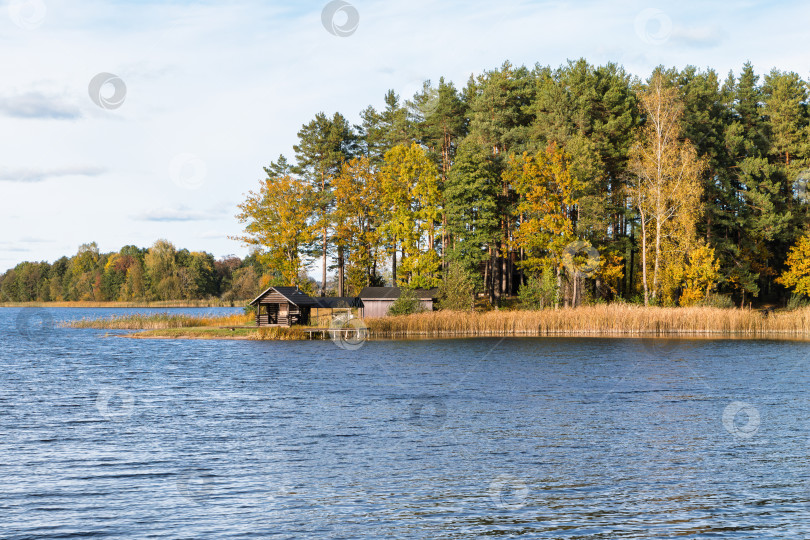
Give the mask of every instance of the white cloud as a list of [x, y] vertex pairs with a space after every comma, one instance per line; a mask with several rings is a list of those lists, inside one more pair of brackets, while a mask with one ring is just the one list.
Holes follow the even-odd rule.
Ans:
[[60, 168], [50, 169], [35, 168], [27, 169], [0, 169], [0, 182], [33, 183], [42, 182], [48, 180], [67, 177], [93, 177], [98, 176], [106, 172], [105, 168], [94, 166], [69, 166]]
[[195, 211], [187, 209], [175, 209], [164, 208], [147, 211], [133, 216], [133, 219], [143, 221], [166, 222], [208, 221], [212, 219], [211, 215], [205, 212]]
[[0, 111], [3, 115], [16, 118], [60, 120], [75, 120], [82, 116], [80, 109], [74, 104], [67, 101], [63, 96], [51, 95], [37, 91], [29, 91], [21, 94], [5, 96], [0, 96]]

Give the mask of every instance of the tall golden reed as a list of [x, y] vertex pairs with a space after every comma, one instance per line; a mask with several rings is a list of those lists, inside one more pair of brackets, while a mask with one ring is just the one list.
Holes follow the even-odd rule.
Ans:
[[66, 322], [64, 326], [72, 328], [121, 329], [152, 330], [159, 329], [227, 326], [242, 326], [254, 324], [254, 317], [249, 314], [236, 314], [221, 316], [199, 316], [179, 314], [159, 313], [155, 314], [142, 314], [124, 315], [95, 319], [84, 319]]
[[810, 336], [810, 308], [768, 314], [748, 309], [727, 309], [704, 307], [680, 308], [647, 307], [622, 304], [611, 304], [585, 307], [531, 311], [510, 311], [464, 312], [442, 311], [366, 320], [371, 336], [522, 336], [581, 335], [725, 335], [758, 336], [775, 335]]

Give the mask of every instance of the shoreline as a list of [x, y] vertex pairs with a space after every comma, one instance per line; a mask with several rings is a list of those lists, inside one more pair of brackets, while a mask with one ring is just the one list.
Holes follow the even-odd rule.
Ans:
[[[535, 333], [524, 332], [520, 333], [441, 333], [437, 332], [425, 333], [370, 334], [360, 341], [392, 341], [515, 338], [558, 338], [603, 339], [668, 340], [764, 340], [810, 342], [810, 332], [797, 333], [790, 331], [749, 332], [693, 331], [675, 331], [662, 332], [614, 332], [608, 333], [596, 331], [555, 332]], [[105, 335], [105, 337], [119, 337], [133, 339], [196, 340], [245, 341], [332, 341], [328, 334], [321, 337], [311, 338], [293, 333], [280, 337], [276, 335], [260, 336], [254, 328], [245, 333], [225, 334], [218, 328], [199, 327], [193, 332], [183, 331], [187, 329], [152, 330], [134, 330], [126, 334]]]
[[[115, 315], [66, 323], [68, 327], [139, 331], [132, 337], [147, 338], [202, 339], [280, 340], [330, 339], [329, 327], [349, 333], [350, 342], [356, 339], [415, 339], [525, 337], [572, 337], [659, 338], [682, 339], [696, 338], [735, 339], [810, 339], [810, 307], [770, 314], [745, 309], [644, 307], [616, 304], [531, 311], [508, 311], [466, 312], [438, 311], [360, 320], [320, 319], [308, 326], [278, 327], [255, 327], [250, 314], [234, 314], [222, 316], [205, 316], [182, 314], [145, 314]], [[306, 335], [313, 330], [321, 330], [313, 336]]]

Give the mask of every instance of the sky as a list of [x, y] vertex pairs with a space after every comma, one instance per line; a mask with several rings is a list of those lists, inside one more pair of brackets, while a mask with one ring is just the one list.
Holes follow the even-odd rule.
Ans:
[[147, 247], [163, 237], [179, 248], [244, 257], [248, 249], [231, 238], [243, 229], [234, 215], [248, 191], [258, 189], [264, 167], [281, 154], [293, 159], [297, 131], [319, 112], [341, 112], [353, 123], [359, 123], [359, 112], [369, 105], [380, 108], [388, 88], [409, 99], [427, 79], [436, 82], [442, 75], [461, 89], [471, 75], [497, 68], [507, 60], [517, 65], [557, 65], [582, 57], [596, 65], [615, 61], [631, 73], [645, 79], [655, 66], [713, 68], [724, 76], [750, 60], [761, 75], [776, 67], [810, 78], [809, 2], [596, 2], [363, 0], [343, 1], [158, 1], [12, 0], [0, 5], [0, 124], [0, 272], [23, 261], [50, 261], [75, 254], [80, 244], [96, 241], [101, 252], [117, 251], [126, 244]]

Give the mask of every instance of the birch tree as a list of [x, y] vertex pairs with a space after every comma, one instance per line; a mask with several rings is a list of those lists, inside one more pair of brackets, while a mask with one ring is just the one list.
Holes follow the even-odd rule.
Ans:
[[[684, 243], [688, 242], [689, 228], [693, 230], [700, 213], [701, 186], [700, 177], [705, 166], [703, 161], [699, 160], [692, 144], [687, 140], [682, 140], [682, 124], [683, 106], [678, 98], [677, 89], [666, 86], [664, 76], [658, 71], [651, 78], [647, 87], [639, 93], [640, 101], [640, 111], [645, 119], [639, 142], [632, 149], [629, 169], [631, 174], [629, 186], [633, 202], [639, 213], [641, 229], [642, 278], [645, 306], [659, 297], [663, 255], [662, 248], [666, 240], [682, 245], [685, 257], [688, 251]], [[652, 284], [649, 283], [650, 262], [652, 262]]]

